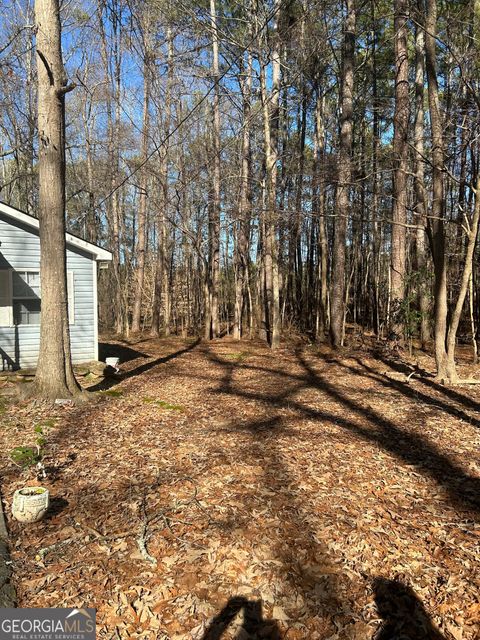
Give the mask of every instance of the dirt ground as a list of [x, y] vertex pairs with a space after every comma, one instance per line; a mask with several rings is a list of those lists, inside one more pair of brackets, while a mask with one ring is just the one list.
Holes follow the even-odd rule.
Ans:
[[[402, 373], [414, 371], [386, 351], [367, 349], [336, 352], [306, 344], [271, 352], [261, 344], [223, 340], [207, 344], [190, 340], [168, 339], [155, 341], [141, 340], [106, 348], [122, 356], [122, 377], [89, 387], [98, 392], [94, 402], [78, 407], [26, 403], [7, 406], [3, 415], [0, 445], [5, 454], [15, 446], [30, 444], [35, 424], [53, 424], [47, 439], [47, 485], [53, 498], [51, 511], [43, 521], [24, 527], [10, 518], [10, 503], [14, 490], [33, 477], [3, 457], [1, 487], [11, 536], [13, 566], [20, 607], [96, 607], [98, 637], [215, 640], [231, 638], [383, 640], [435, 638], [472, 640], [480, 637], [480, 573], [478, 569], [480, 533], [479, 386], [442, 388], [430, 376], [413, 376], [407, 384]], [[418, 359], [418, 369], [432, 370], [430, 359]]]

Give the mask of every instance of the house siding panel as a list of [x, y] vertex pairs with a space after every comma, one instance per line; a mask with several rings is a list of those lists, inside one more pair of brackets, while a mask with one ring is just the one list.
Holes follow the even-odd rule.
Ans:
[[[74, 286], [74, 323], [70, 325], [72, 360], [77, 363], [94, 359], [96, 355], [96, 346], [95, 341], [97, 314], [94, 308], [93, 279], [94, 270], [92, 264], [93, 256], [72, 245], [67, 245], [67, 270], [73, 272]], [[0, 268], [24, 269], [40, 269], [40, 248], [38, 232], [19, 223], [13, 224], [10, 218], [0, 212]], [[9, 359], [23, 368], [36, 366], [38, 357], [40, 326], [19, 325], [15, 327], [0, 327], [0, 352]]]

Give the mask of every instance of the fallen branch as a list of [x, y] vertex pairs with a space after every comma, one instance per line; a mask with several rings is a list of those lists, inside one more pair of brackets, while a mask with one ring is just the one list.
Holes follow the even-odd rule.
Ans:
[[148, 562], [154, 566], [158, 565], [157, 564], [157, 560], [149, 554], [146, 546], [148, 530], [147, 527], [147, 523], [143, 523], [141, 530], [136, 540], [140, 552], [143, 558]]
[[[36, 555], [36, 559], [43, 561], [47, 554], [57, 549], [72, 543], [82, 541], [86, 542], [85, 539], [85, 532], [78, 535], [70, 537], [40, 549]], [[91, 542], [100, 542], [129, 537], [135, 535], [131, 531], [115, 533], [117, 534], [102, 535], [87, 525], [86, 529], [94, 536]]]
[[42, 562], [47, 554], [61, 547], [74, 542], [82, 540], [83, 535], [78, 535], [80, 536], [70, 537], [60, 541], [52, 544], [39, 550], [36, 555], [36, 559]]
[[[192, 526], [191, 522], [171, 518], [165, 511], [159, 511], [147, 517], [146, 507], [146, 495], [144, 495], [141, 507], [143, 517], [139, 532], [136, 536], [136, 543], [143, 558], [153, 566], [157, 566], [157, 560], [148, 552], [147, 543], [151, 533], [158, 528], [151, 526], [161, 521], [164, 527], [168, 529], [173, 538], [182, 544], [191, 546], [203, 550], [205, 547], [181, 538], [173, 530], [174, 524], [180, 524]], [[77, 536], [73, 536], [52, 544], [39, 550], [36, 557], [42, 562], [47, 554], [69, 544], [83, 540], [85, 543], [85, 533], [92, 535], [92, 542], [106, 542], [135, 536], [135, 531], [126, 531], [103, 535], [88, 525], [84, 525], [84, 532]], [[185, 501], [177, 501], [172, 510], [174, 514], [178, 508], [195, 504], [208, 519], [208, 524], [215, 523], [199, 500], [197, 487], [193, 479], [186, 477], [176, 481], [174, 485], [183, 480], [190, 482], [193, 486], [193, 494], [191, 498]]]
[[177, 524], [183, 524], [188, 526], [192, 526], [192, 523], [180, 520], [173, 520], [170, 516], [166, 515], [163, 511], [160, 511], [146, 519], [146, 527], [161, 520], [163, 522], [164, 528], [168, 528], [171, 534], [179, 543], [187, 545], [193, 546], [200, 549], [205, 549], [201, 546], [183, 539], [174, 533], [172, 525]]
[[208, 520], [208, 524], [215, 524], [215, 520], [211, 518], [210, 514], [207, 511], [203, 506], [198, 498], [198, 491], [197, 486], [193, 479], [189, 477], [183, 477], [173, 483], [176, 484], [184, 480], [191, 483], [193, 486], [194, 493], [190, 500], [186, 501], [177, 501], [176, 506], [188, 506], [192, 503], [196, 505], [202, 513], [206, 516]]
[[143, 558], [148, 562], [154, 566], [158, 565], [157, 564], [157, 560], [152, 556], [148, 552], [147, 548], [148, 526], [152, 519], [147, 517], [146, 510], [146, 493], [144, 493], [141, 509], [142, 509], [143, 519], [139, 534], [136, 539], [139, 550]]

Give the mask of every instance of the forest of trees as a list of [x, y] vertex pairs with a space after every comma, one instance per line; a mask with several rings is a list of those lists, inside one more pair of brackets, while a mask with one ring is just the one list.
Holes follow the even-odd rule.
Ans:
[[[480, 211], [480, 116], [480, 0], [240, 0], [236, 2], [213, 0], [81, 0], [63, 3], [61, 18], [63, 59], [70, 84], [65, 98], [66, 188], [67, 226], [74, 232], [113, 251], [112, 267], [101, 273], [99, 293], [102, 325], [121, 334], [143, 331], [153, 335], [260, 337], [276, 349], [282, 335], [300, 334], [341, 346], [347, 329], [410, 345], [414, 340], [435, 351], [438, 379], [456, 382], [455, 347], [459, 340], [470, 345], [476, 359], [480, 307], [480, 282], [476, 244]], [[0, 199], [31, 214], [39, 215], [35, 7], [30, 0], [3, 0], [0, 51]]]

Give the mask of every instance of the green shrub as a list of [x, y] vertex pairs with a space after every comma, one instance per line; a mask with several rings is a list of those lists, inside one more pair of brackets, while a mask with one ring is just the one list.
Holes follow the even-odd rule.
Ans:
[[44, 456], [44, 450], [47, 440], [47, 434], [50, 429], [55, 426], [55, 419], [48, 419], [34, 426], [35, 440], [33, 446], [18, 446], [11, 450], [9, 454], [11, 460], [19, 466], [25, 469], [36, 465], [43, 469], [42, 461]]
[[153, 404], [159, 407], [169, 410], [179, 411], [183, 411], [183, 407], [180, 405], [174, 405], [161, 400], [158, 400], [154, 398], [148, 397], [146, 397], [142, 399], [144, 402], [149, 404]]
[[123, 395], [123, 391], [122, 390], [114, 389], [108, 389], [101, 392], [102, 393], [107, 396], [112, 397], [119, 397]]
[[33, 447], [25, 446], [20, 446], [15, 448], [10, 451], [9, 455], [12, 461], [17, 465], [25, 469], [37, 465], [41, 460], [41, 456], [37, 448]]

